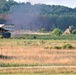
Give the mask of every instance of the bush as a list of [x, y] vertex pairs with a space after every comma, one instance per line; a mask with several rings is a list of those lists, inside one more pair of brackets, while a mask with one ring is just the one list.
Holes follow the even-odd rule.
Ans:
[[43, 28], [39, 30], [39, 32], [43, 32], [44, 33], [46, 31], [45, 28]]
[[44, 49], [49, 49], [49, 47], [44, 47]]
[[55, 35], [59, 36], [63, 33], [62, 32], [60, 29], [56, 28], [51, 32], [51, 35]]
[[64, 47], [62, 48], [67, 49], [73, 49], [74, 47], [70, 44], [66, 44], [62, 46]]
[[40, 43], [42, 44], [45, 44], [45, 41], [43, 40], [42, 39]]
[[33, 36], [34, 39], [36, 39], [36, 36]]
[[56, 49], [61, 49], [61, 47], [57, 46], [53, 47]]
[[75, 29], [71, 32], [74, 34], [76, 34], [76, 29]]

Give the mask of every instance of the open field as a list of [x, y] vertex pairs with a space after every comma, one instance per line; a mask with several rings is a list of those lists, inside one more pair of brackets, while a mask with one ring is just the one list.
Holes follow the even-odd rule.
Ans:
[[68, 43], [74, 45], [72, 46], [76, 47], [76, 43], [75, 39], [74, 41], [72, 40], [68, 41], [70, 40], [55, 40], [57, 41], [51, 40], [34, 40], [18, 39], [1, 39], [0, 44], [0, 55], [1, 53], [0, 60], [0, 65], [1, 67], [6, 66], [11, 66], [9, 67], [14, 66], [59, 66], [63, 65], [67, 66], [67, 65], [71, 66], [69, 65], [75, 65], [76, 67], [76, 51], [75, 47], [74, 49], [54, 49], [54, 46], [63, 46], [63, 45]]
[[30, 74], [34, 75], [32, 74], [37, 75], [45, 75], [58, 74], [67, 75], [68, 74], [73, 75], [71, 74], [76, 74], [76, 67], [68, 67], [70, 68], [66, 67], [59, 67], [45, 68], [32, 68], [34, 67], [30, 68], [23, 67], [21, 68], [0, 68], [0, 74], [21, 74], [30, 75]]
[[0, 74], [1, 75], [76, 75], [76, 74]]
[[76, 75], [76, 74], [0, 74], [1, 75]]
[[12, 37], [16, 38], [17, 39], [22, 39], [20, 38], [27, 39], [31, 39], [32, 40], [37, 39], [42, 40], [40, 39], [45, 40], [76, 40], [76, 35], [74, 34], [67, 35], [55, 36], [50, 35], [50, 33], [39, 33], [33, 34], [35, 33], [22, 34], [18, 33], [20, 34], [18, 34], [13, 35], [12, 33]]
[[[50, 39], [52, 40], [48, 39], [50, 40], [42, 39], [27, 39], [21, 38], [23, 39], [17, 38], [19, 39], [15, 39], [11, 38], [13, 39], [0, 39], [0, 67], [3, 67], [1, 68], [0, 69], [0, 75], [23, 75], [21, 74], [26, 75], [50, 75], [54, 74], [53, 75], [55, 74], [58, 75], [56, 74], [60, 75], [58, 74], [63, 75], [73, 75], [73, 74], [75, 75], [76, 73], [76, 67], [72, 68], [71, 67], [67, 68], [63, 67], [65, 68], [61, 67], [63, 68], [42, 68], [44, 69], [40, 68], [42, 69], [39, 68], [35, 69], [37, 68], [33, 68], [29, 69], [23, 67], [35, 66], [76, 66], [76, 41], [75, 39], [69, 40], [68, 39], [66, 40], [58, 39], [60, 40], [54, 40]], [[64, 48], [58, 49], [53, 48], [57, 46], [62, 47], [64, 47], [62, 46], [66, 44], [70, 44], [75, 48], [71, 49], [62, 49]], [[24, 68], [18, 69], [20, 68], [15, 69], [17, 68], [11, 69], [12, 68], [6, 69], [2, 68], [5, 67], [22, 67]]]

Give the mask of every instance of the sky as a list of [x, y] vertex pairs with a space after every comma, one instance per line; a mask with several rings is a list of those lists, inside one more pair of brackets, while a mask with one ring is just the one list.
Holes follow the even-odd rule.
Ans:
[[52, 5], [59, 5], [66, 6], [71, 8], [75, 8], [76, 6], [76, 0], [15, 0], [13, 1], [22, 2], [31, 2], [33, 4], [41, 3], [42, 5], [42, 3]]

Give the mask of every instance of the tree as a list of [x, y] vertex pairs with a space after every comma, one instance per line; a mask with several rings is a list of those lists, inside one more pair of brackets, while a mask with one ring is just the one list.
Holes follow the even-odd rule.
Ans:
[[60, 36], [62, 33], [62, 31], [60, 29], [56, 28], [51, 32], [51, 36], [52, 35]]
[[76, 29], [75, 29], [71, 32], [74, 34], [76, 34]]

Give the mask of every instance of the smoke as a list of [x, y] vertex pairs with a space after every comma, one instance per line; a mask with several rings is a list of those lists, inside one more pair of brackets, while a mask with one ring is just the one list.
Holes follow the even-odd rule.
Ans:
[[[41, 10], [39, 9], [41, 8], [37, 8], [38, 11], [34, 11], [33, 6], [34, 5], [30, 5], [20, 4], [21, 5], [16, 5], [13, 10], [9, 15], [9, 19], [7, 20], [7, 24], [14, 24], [15, 26], [15, 30], [35, 30], [35, 31], [40, 29], [44, 26], [40, 25], [43, 24], [39, 21], [38, 17], [39, 18], [38, 14], [39, 15]], [[30, 7], [31, 7], [31, 8], [30, 9]]]

